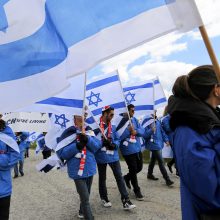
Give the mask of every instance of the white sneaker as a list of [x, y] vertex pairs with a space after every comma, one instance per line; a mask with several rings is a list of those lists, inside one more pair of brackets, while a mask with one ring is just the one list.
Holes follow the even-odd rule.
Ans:
[[112, 206], [111, 202], [107, 200], [103, 200], [105, 199], [101, 200], [103, 206], [107, 208]]
[[124, 201], [123, 202], [123, 209], [126, 210], [130, 210], [136, 208], [136, 205], [132, 204], [132, 202], [128, 199]]
[[79, 220], [80, 219], [84, 219], [84, 215], [83, 214], [79, 212], [78, 215]]

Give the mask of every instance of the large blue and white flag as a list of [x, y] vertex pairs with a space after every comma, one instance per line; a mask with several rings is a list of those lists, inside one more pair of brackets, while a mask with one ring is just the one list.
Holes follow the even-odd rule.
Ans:
[[130, 86], [123, 88], [127, 104], [133, 104], [135, 107], [136, 115], [139, 116], [148, 115], [155, 112], [153, 111], [155, 110], [166, 105], [167, 104], [167, 100], [161, 84], [158, 78], [157, 76], [157, 78], [150, 80], [149, 80], [144, 83], [143, 82], [134, 84]]
[[45, 0], [0, 0], [0, 67], [0, 97], [1, 101], [0, 112], [6, 112], [13, 111], [20, 107], [24, 106], [49, 97], [61, 91], [68, 86], [68, 82], [66, 80], [66, 58], [68, 51], [65, 45], [60, 38], [59, 34], [45, 9]]
[[25, 112], [37, 112], [46, 113], [63, 114], [82, 115], [84, 95], [85, 83], [85, 74], [81, 74], [76, 76], [69, 79], [68, 80], [70, 84], [70, 87], [69, 87], [62, 92], [53, 97], [38, 102], [32, 105], [18, 110], [20, 113], [20, 111]]
[[138, 0], [134, 1], [130, 0], [114, 0], [108, 1], [92, 0], [64, 0], [60, 1], [48, 0], [1, 0], [0, 5], [0, 94], [1, 103], [0, 112], [7, 112], [50, 97], [59, 92], [67, 86], [66, 75], [70, 76], [87, 71], [99, 62], [147, 41], [172, 31], [179, 29], [185, 31], [189, 30], [202, 24], [201, 20], [194, 1], [192, 0]]
[[119, 115], [121, 113], [126, 112], [126, 105], [118, 73], [117, 71], [113, 72], [113, 73], [100, 77], [92, 82], [91, 83], [87, 83], [86, 90], [86, 99], [85, 97], [86, 104], [93, 115], [98, 122], [102, 112], [102, 108], [109, 105], [115, 109], [115, 115]]

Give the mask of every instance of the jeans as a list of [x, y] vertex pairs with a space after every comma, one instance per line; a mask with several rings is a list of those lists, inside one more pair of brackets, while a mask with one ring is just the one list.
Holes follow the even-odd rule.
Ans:
[[140, 188], [138, 184], [137, 173], [138, 173], [142, 170], [143, 166], [143, 163], [142, 152], [138, 152], [138, 153], [128, 155], [124, 155], [124, 158], [127, 164], [129, 171], [129, 173], [123, 177], [127, 180], [132, 182], [131, 183], [133, 187], [135, 193], [140, 191]]
[[[19, 162], [15, 164], [14, 169], [14, 175], [17, 176], [18, 176], [18, 171], [19, 169], [20, 174], [23, 175], [24, 174], [23, 169], [24, 161], [20, 160], [19, 161]], [[19, 164], [19, 168], [18, 168], [18, 164]]]
[[151, 158], [148, 168], [148, 176], [153, 175], [153, 171], [156, 161], [158, 161], [159, 168], [162, 174], [164, 179], [167, 180], [169, 179], [169, 177], [166, 170], [162, 156], [162, 151], [160, 150], [153, 150], [151, 151], [152, 153]]
[[[128, 199], [128, 194], [123, 177], [122, 175], [120, 163], [119, 161], [115, 161], [117, 162], [108, 163], [112, 170], [117, 183], [118, 188], [121, 195], [121, 199]], [[105, 164], [97, 164], [98, 168], [99, 178], [99, 190], [100, 198], [106, 200], [108, 200], [108, 197], [106, 183], [106, 173], [107, 163]]]
[[7, 196], [7, 197], [0, 198], [0, 220], [8, 220], [9, 218], [10, 202], [10, 200], [11, 196]]
[[94, 218], [92, 214], [91, 208], [90, 206], [89, 199], [91, 188], [92, 183], [93, 179], [93, 176], [89, 177], [80, 179], [76, 179], [74, 180], [76, 187], [78, 193], [80, 197], [80, 210], [79, 212], [83, 214], [85, 219], [88, 220], [93, 220]]

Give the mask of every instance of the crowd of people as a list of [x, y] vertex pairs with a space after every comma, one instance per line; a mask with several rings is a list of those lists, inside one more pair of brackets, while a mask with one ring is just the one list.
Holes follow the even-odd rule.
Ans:
[[[57, 140], [56, 154], [63, 163], [67, 165], [68, 176], [73, 179], [80, 199], [80, 203], [78, 217], [90, 220], [94, 218], [89, 200], [93, 178], [98, 168], [98, 182], [99, 194], [102, 205], [106, 208], [110, 208], [113, 203], [109, 200], [106, 182], [107, 178], [106, 172], [108, 166], [111, 168], [121, 197], [122, 206], [123, 210], [132, 210], [137, 206], [130, 200], [128, 190], [132, 189], [138, 202], [144, 200], [138, 180], [138, 173], [142, 171], [143, 166], [142, 141], [151, 154], [147, 175], [148, 180], [157, 181], [158, 179], [153, 173], [156, 161], [167, 186], [171, 186], [174, 182], [170, 179], [162, 157], [162, 151], [164, 144], [171, 147], [174, 153], [174, 157], [168, 164], [169, 171], [173, 172], [172, 167], [175, 163], [176, 173], [180, 177], [182, 214], [182, 220], [213, 220], [220, 219], [220, 191], [219, 184], [220, 168], [219, 159], [220, 155], [219, 148], [220, 138], [219, 134], [220, 116], [217, 106], [220, 105], [220, 87], [212, 66], [203, 66], [193, 69], [189, 74], [178, 77], [173, 87], [173, 94], [170, 98], [163, 118], [158, 119], [155, 112], [152, 116], [154, 122], [143, 128], [135, 116], [135, 106], [131, 104], [127, 106], [128, 112], [123, 114], [120, 123], [116, 126], [111, 123], [115, 113], [113, 107], [107, 106], [103, 107], [99, 123], [99, 128], [92, 130], [84, 121], [84, 117], [75, 115], [73, 125], [65, 130]], [[9, 213], [11, 190], [11, 178], [10, 169], [14, 167], [14, 178], [17, 178], [19, 173], [23, 176], [23, 157], [25, 150], [29, 148], [30, 144], [25, 133], [17, 133], [17, 140], [11, 129], [0, 118], [0, 219], [4, 220], [9, 218]], [[51, 155], [50, 149], [46, 147], [44, 139], [40, 139], [38, 144], [44, 149], [43, 158], [45, 159]], [[128, 172], [123, 176], [119, 157], [119, 149], [127, 165]]]

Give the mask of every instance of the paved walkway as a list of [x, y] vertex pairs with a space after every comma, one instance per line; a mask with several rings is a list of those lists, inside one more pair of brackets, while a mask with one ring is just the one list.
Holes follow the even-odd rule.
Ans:
[[[14, 180], [13, 181], [13, 193], [11, 203], [11, 207], [10, 220], [70, 220], [77, 219], [77, 215], [79, 206], [79, 201], [73, 181], [67, 177], [67, 173], [55, 170], [53, 170], [47, 174], [36, 172], [35, 165], [41, 160], [42, 156], [35, 156], [31, 151], [31, 157], [26, 159], [25, 160], [24, 170], [25, 175]], [[134, 194], [130, 191], [130, 197], [133, 203], [136, 204], [137, 208], [131, 211], [123, 211], [120, 196], [114, 178], [110, 169], [108, 167], [108, 175], [107, 182], [109, 197], [113, 205], [111, 208], [105, 208], [101, 206], [98, 192], [97, 175], [95, 176], [92, 188], [91, 201], [92, 210], [96, 220], [177, 220], [181, 220], [179, 188], [179, 180], [175, 175], [171, 175], [171, 179], [175, 181], [174, 187], [167, 187], [156, 165], [155, 170], [155, 175], [160, 178], [159, 181], [150, 181], [146, 179], [146, 172], [147, 166], [145, 163], [143, 170], [138, 176], [140, 185], [143, 193], [145, 197], [145, 201], [136, 201]], [[127, 173], [127, 168], [125, 162], [121, 162], [123, 173]]]

